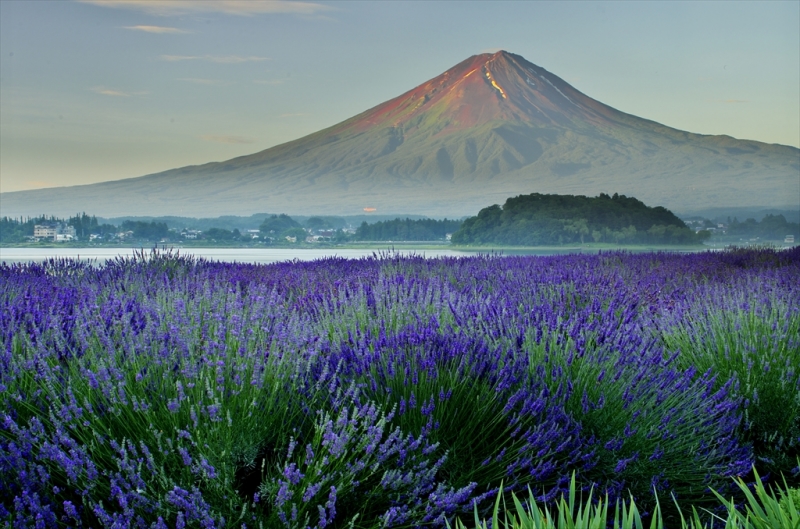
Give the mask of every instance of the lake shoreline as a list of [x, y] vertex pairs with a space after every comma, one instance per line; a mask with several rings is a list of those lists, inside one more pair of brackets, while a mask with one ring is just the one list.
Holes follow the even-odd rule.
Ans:
[[633, 245], [595, 244], [573, 245], [522, 246], [502, 245], [455, 245], [422, 241], [416, 242], [368, 241], [363, 243], [353, 242], [342, 244], [314, 244], [304, 243], [300, 244], [256, 245], [218, 244], [155, 243], [151, 244], [119, 244], [85, 245], [73, 243], [16, 243], [0, 245], [0, 250], [17, 248], [22, 249], [126, 249], [149, 250], [154, 248], [180, 250], [198, 249], [279, 250], [334, 250], [338, 249], [357, 250], [390, 250], [394, 249], [409, 250], [413, 249], [428, 250], [439, 250], [446, 249], [455, 251], [474, 252], [499, 251], [555, 251], [559, 252], [614, 251], [701, 251], [729, 245], [657, 245], [651, 244]]
[[[441, 244], [403, 243], [378, 244], [373, 242], [360, 244], [328, 245], [247, 246], [154, 245], [106, 245], [80, 246], [76, 244], [18, 245], [0, 246], [0, 263], [18, 263], [41, 262], [51, 259], [73, 259], [103, 262], [119, 258], [130, 258], [143, 252], [147, 254], [154, 250], [215, 261], [263, 264], [296, 261], [311, 261], [330, 258], [361, 259], [391, 253], [422, 256], [427, 258], [472, 257], [483, 255], [516, 256], [542, 256], [580, 254], [586, 255], [611, 252], [634, 253], [676, 253], [685, 254], [721, 251], [730, 248], [730, 244], [679, 246], [655, 245], [634, 245], [618, 246], [607, 244], [589, 244], [581, 246], [551, 246], [529, 247], [497, 246], [457, 246]], [[771, 245], [777, 250], [790, 248], [777, 245]]]
[[298, 261], [305, 262], [331, 258], [348, 259], [362, 259], [392, 254], [430, 258], [459, 258], [491, 255], [504, 256], [543, 256], [581, 254], [588, 255], [609, 252], [638, 253], [699, 253], [707, 251], [718, 251], [723, 248], [699, 247], [521, 247], [455, 247], [393, 244], [389, 245], [350, 245], [319, 247], [249, 247], [151, 246], [93, 246], [89, 247], [48, 245], [42, 246], [0, 247], [0, 263], [21, 264], [51, 260], [72, 259], [102, 263], [120, 258], [127, 259], [143, 254], [148, 255], [153, 251], [214, 261], [232, 263], [267, 264]]

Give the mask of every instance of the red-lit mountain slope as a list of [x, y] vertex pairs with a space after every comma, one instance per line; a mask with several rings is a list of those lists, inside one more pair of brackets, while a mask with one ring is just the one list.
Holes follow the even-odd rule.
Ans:
[[262, 212], [284, 212], [292, 214], [352, 214], [369, 205], [384, 213], [417, 213], [431, 215], [466, 215], [516, 194], [537, 192], [595, 195], [600, 192], [632, 195], [651, 205], [664, 205], [679, 212], [713, 206], [795, 207], [800, 201], [800, 150], [793, 147], [689, 133], [623, 113], [588, 97], [558, 77], [518, 56], [504, 51], [473, 56], [418, 87], [339, 124], [297, 140], [250, 155], [218, 163], [186, 167], [144, 177], [78, 187], [3, 194], [2, 214], [73, 213], [82, 209], [99, 215], [172, 214], [202, 216]]

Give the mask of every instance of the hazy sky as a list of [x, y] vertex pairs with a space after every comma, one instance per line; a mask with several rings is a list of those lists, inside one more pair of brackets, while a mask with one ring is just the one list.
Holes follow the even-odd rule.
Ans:
[[0, 5], [0, 192], [88, 183], [136, 176], [253, 153], [325, 128], [408, 90], [474, 54], [501, 49], [516, 53], [558, 75], [589, 96], [625, 112], [693, 132], [800, 146], [800, 1], [748, 2], [577, 2], [421, 2], [259, 2], [248, 0], [137, 0], [37, 1], [1, 0]]

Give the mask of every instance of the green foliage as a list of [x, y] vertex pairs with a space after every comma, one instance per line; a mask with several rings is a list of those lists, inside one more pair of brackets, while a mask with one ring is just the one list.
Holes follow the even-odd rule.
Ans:
[[762, 481], [757, 471], [753, 471], [756, 479], [755, 486], [755, 495], [742, 479], [737, 479], [736, 483], [746, 499], [743, 509], [737, 507], [733, 499], [727, 501], [718, 493], [714, 492], [718, 499], [728, 507], [727, 526], [738, 527], [745, 529], [775, 529], [779, 528], [794, 529], [800, 527], [800, 511], [793, 502], [781, 501], [780, 498], [785, 496], [785, 492], [788, 488], [784, 480], [784, 488], [767, 490]]
[[13, 219], [9, 217], [4, 217], [0, 218], [0, 242], [5, 243], [10, 243], [23, 242], [27, 236], [33, 236], [35, 225], [47, 222], [56, 222], [59, 220], [54, 217], [48, 218], [42, 215], [41, 217], [22, 219]]
[[782, 240], [787, 235], [795, 235], [795, 237], [800, 237], [800, 224], [788, 222], [783, 215], [772, 215], [768, 214], [759, 222], [752, 218], [748, 218], [744, 222], [740, 222], [735, 218], [730, 222], [727, 231], [728, 235], [737, 236], [747, 238], [758, 237], [764, 239]]
[[[301, 279], [281, 294], [275, 288], [286, 276], [275, 274], [231, 282], [226, 276], [214, 297], [185, 287], [190, 280], [207, 292], [215, 285], [198, 264], [142, 252], [136, 258], [152, 272], [147, 281], [127, 281], [130, 268], [111, 263], [121, 274], [96, 282], [93, 267], [63, 269], [66, 295], [74, 285], [109, 285], [101, 296], [114, 302], [108, 312], [91, 303], [65, 321], [78, 321], [71, 339], [65, 339], [60, 319], [34, 335], [17, 328], [5, 344], [17, 367], [13, 384], [0, 386], [0, 401], [7, 402], [20, 426], [40, 419], [48, 432], [67, 431], [97, 466], [102, 478], [68, 477], [59, 465], [45, 466], [65, 498], [75, 501], [111, 501], [110, 478], [121, 472], [119, 453], [144, 469], [148, 515], [164, 516], [170, 527], [178, 512], [165, 498], [177, 487], [196, 488], [230, 527], [279, 526], [279, 517], [298, 510], [297, 528], [309, 526], [337, 488], [339, 528], [359, 514], [355, 527], [392, 526], [372, 515], [410, 491], [402, 476], [428, 475], [465, 489], [472, 481], [491, 498], [501, 479], [519, 492], [529, 483], [534, 492], [554, 480], [568, 484], [571, 456], [539, 454], [553, 464], [554, 473], [515, 483], [508, 470], [522, 448], [507, 419], [511, 412], [522, 431], [561, 432], [545, 405], [567, 399], [566, 411], [596, 443], [588, 454], [598, 465], [577, 471], [578, 485], [619, 479], [639, 503], [619, 503], [615, 514], [622, 527], [638, 527], [639, 508], [660, 515], [664, 511], [649, 488], [653, 467], [663, 468], [667, 479], [692, 481], [669, 487], [685, 506], [711, 509], [718, 504], [705, 487], [723, 488], [696, 453], [715, 449], [719, 425], [709, 407], [683, 406], [670, 395], [665, 368], [636, 374], [637, 361], [661, 366], [661, 343], [648, 356], [633, 348], [635, 363], [617, 362], [627, 350], [602, 339], [594, 318], [630, 337], [639, 336], [624, 317], [628, 298], [615, 305], [602, 296], [606, 278], [613, 293], [624, 289], [616, 272], [591, 276], [585, 290], [573, 281], [550, 284], [498, 269], [499, 260], [483, 270], [487, 277], [504, 277], [510, 293], [529, 287], [530, 295], [503, 307], [502, 297], [483, 287], [475, 308], [420, 281], [420, 266], [432, 267], [461, 291], [483, 275], [454, 273], [464, 260], [412, 265], [407, 260], [387, 258], [371, 270], [382, 279], [365, 285], [367, 274], [357, 274], [349, 286], [332, 283], [342, 279], [341, 267], [306, 275], [296, 263], [283, 269]], [[702, 325], [703, 313], [744, 307], [722, 338], [743, 342], [747, 354], [775, 355], [774, 371], [797, 349], [795, 340], [800, 334], [793, 297], [783, 303], [760, 295], [778, 287], [763, 276], [752, 276], [755, 294], [733, 293], [729, 303], [679, 307], [675, 320], [698, 326], [695, 333], [710, 334]], [[609, 501], [576, 503], [574, 482], [567, 498], [531, 514], [519, 527], [607, 527]], [[503, 397], [501, 387], [532, 384], [513, 362], [537, 371], [551, 391], [529, 392], [531, 407]], [[756, 505], [776, 520], [792, 520], [792, 491], [763, 494], [755, 491]], [[546, 326], [525, 319], [533, 306], [554, 305], [545, 301], [564, 300], [564, 310]], [[488, 343], [441, 337], [438, 330], [458, 327], [467, 336], [480, 328]], [[315, 305], [313, 317], [292, 309], [315, 295], [314, 285], [332, 294]], [[764, 254], [708, 254], [751, 265], [771, 263]], [[481, 371], [497, 346], [497, 364], [514, 378], [494, 378], [495, 369]], [[655, 461], [648, 458], [658, 445], [647, 433], [673, 433], [661, 446], [664, 454]], [[626, 438], [616, 455], [601, 445], [622, 433]], [[393, 450], [423, 438], [432, 444], [416, 446], [400, 459]], [[568, 325], [562, 316], [582, 307], [587, 311]], [[769, 497], [780, 498], [780, 515], [766, 507]], [[676, 335], [674, 322], [665, 316], [655, 319]], [[550, 446], [569, 442], [571, 435], [554, 435]], [[352, 369], [353, 351], [369, 360]], [[650, 258], [635, 261], [648, 270], [657, 262]], [[420, 449], [437, 463], [423, 467]], [[551, 259], [558, 271], [578, 268]], [[620, 462], [636, 453], [642, 456], [617, 470]], [[671, 311], [675, 299], [651, 307]], [[318, 363], [339, 351], [341, 362]], [[88, 490], [83, 500], [68, 495], [74, 490]], [[694, 267], [692, 277], [710, 272], [708, 267]], [[41, 354], [52, 343], [59, 355]], [[494, 332], [493, 323], [514, 333]], [[622, 253], [602, 258], [617, 263]], [[380, 461], [374, 446], [386, 448]], [[737, 414], [731, 414], [731, 429], [738, 424]], [[423, 489], [418, 498], [436, 496]], [[696, 389], [687, 374], [686, 387]], [[259, 272], [280, 271], [277, 265]]]
[[792, 512], [792, 509], [800, 512], [800, 489], [796, 488], [787, 488], [783, 493], [780, 502], [781, 509], [788, 515]]
[[107, 224], [100, 224], [95, 216], [89, 216], [84, 212], [68, 219], [61, 219], [54, 216], [44, 216], [14, 219], [7, 217], [0, 218], [0, 243], [15, 243], [24, 242], [26, 238], [34, 235], [34, 226], [42, 224], [65, 224], [75, 227], [77, 239], [86, 239], [92, 234], [104, 235], [116, 233], [117, 227]]
[[[783, 473], [789, 477], [800, 454], [800, 333], [800, 311], [797, 306], [777, 302], [766, 293], [760, 305], [749, 306], [741, 299], [731, 299], [729, 311], [711, 310], [702, 304], [692, 309], [690, 316], [661, 332], [661, 338], [668, 351], [680, 351], [677, 360], [683, 368], [695, 367], [699, 373], [711, 370], [717, 374], [717, 387], [733, 378], [736, 382], [732, 389], [742, 402], [744, 438], [752, 443], [757, 460], [756, 467], [765, 473]], [[793, 483], [800, 482], [795, 477]]]
[[237, 240], [242, 236], [238, 229], [234, 229], [233, 231], [217, 228], [212, 228], [203, 233], [205, 239], [211, 239], [219, 241], [226, 241]]
[[[648, 524], [645, 516], [641, 514], [634, 500], [617, 503], [614, 508], [613, 521], [610, 517], [608, 498], [593, 498], [592, 490], [586, 499], [576, 497], [576, 482], [573, 476], [567, 497], [562, 497], [552, 508], [538, 505], [531, 491], [525, 503], [512, 494], [513, 509], [505, 502], [502, 494], [498, 494], [490, 523], [480, 519], [476, 509], [472, 527], [476, 529], [586, 529], [645, 529], [662, 529], [667, 526], [664, 522], [661, 505], [657, 502]], [[738, 506], [733, 500], [729, 501], [715, 492], [718, 499], [728, 510], [724, 516], [715, 515], [713, 522], [705, 521], [695, 508], [689, 519], [681, 517], [679, 528], [684, 529], [711, 529], [715, 527], [727, 529], [797, 529], [800, 525], [800, 501], [791, 502], [785, 501], [798, 491], [785, 487], [767, 490], [759, 475], [755, 473], [755, 495], [740, 477], [734, 481], [746, 498], [746, 503]], [[465, 529], [469, 527], [460, 519], [456, 519], [453, 529]]]
[[286, 214], [282, 214], [278, 215], [273, 215], [263, 221], [259, 227], [260, 232], [265, 236], [270, 237], [279, 237], [284, 236], [286, 231], [293, 228], [301, 228], [300, 224]]
[[404, 219], [398, 218], [394, 220], [382, 221], [369, 225], [365, 220], [357, 229], [355, 237], [358, 240], [381, 241], [423, 241], [444, 240], [447, 234], [455, 232], [461, 225], [461, 221], [444, 219], [445, 220], [426, 219], [412, 220], [408, 218]]
[[[703, 396], [709, 389], [707, 384], [697, 382], [689, 388], [685, 377], [652, 366], [644, 371], [639, 366], [621, 361], [620, 355], [594, 342], [591, 336], [585, 341], [592, 346], [582, 352], [572, 339], [545, 332], [538, 340], [536, 331], [528, 331], [522, 350], [529, 354], [531, 370], [544, 373], [551, 391], [555, 392], [565, 379], [571, 380], [573, 390], [567, 398], [566, 409], [581, 425], [584, 432], [597, 440], [595, 466], [581, 473], [579, 482], [600, 483], [603, 476], [614, 475], [616, 480], [624, 484], [624, 490], [640, 500], [641, 505], [649, 511], [657, 507], [651, 499], [654, 492], [663, 496], [665, 489], [698, 507], [709, 501], [708, 489], [710, 476], [720, 473], [719, 460], [711, 453], [700, 457], [701, 447], [724, 437], [721, 424], [713, 419], [712, 412], [702, 407]], [[643, 365], [653, 359], [642, 358]]]
[[[327, 410], [318, 410], [313, 424], [298, 439], [292, 438], [278, 465], [262, 465], [262, 480], [258, 488], [259, 502], [268, 527], [284, 526], [288, 529], [302, 529], [319, 520], [318, 527], [324, 527], [336, 517], [340, 528], [359, 520], [376, 527], [382, 513], [390, 509], [392, 501], [412, 493], [415, 485], [409, 477], [415, 475], [435, 475], [440, 464], [431, 465], [425, 456], [426, 448], [414, 442], [414, 438], [391, 425], [393, 411], [387, 414], [373, 404], [357, 406], [358, 391], [351, 386], [345, 392], [339, 391], [338, 399], [351, 405]], [[403, 513], [405, 517], [422, 518], [425, 514], [425, 505]]]
[[[429, 440], [441, 447], [440, 453], [454, 454], [443, 462], [441, 472], [453, 486], [462, 487], [478, 482], [483, 489], [497, 486], [504, 477], [508, 479], [508, 468], [525, 444], [524, 438], [514, 434], [515, 430], [535, 429], [543, 420], [536, 413], [520, 414], [518, 423], [508, 421], [513, 411], [507, 410], [508, 396], [504, 398], [497, 382], [493, 383], [464, 375], [470, 372], [469, 359], [462, 364], [453, 362], [440, 366], [435, 377], [421, 372], [417, 385], [409, 385], [405, 375], [406, 366], [400, 365], [375, 367], [374, 372], [386, 371], [395, 375], [385, 378], [385, 383], [364, 392], [384, 409], [395, 409], [399, 406], [404, 412], [395, 416], [392, 423], [403, 431], [419, 435], [424, 432]], [[418, 364], [409, 352], [411, 369], [418, 369]], [[427, 404], [432, 408], [430, 413], [424, 411]], [[542, 487], [553, 483], [539, 482]], [[367, 386], [365, 377], [363, 384]]]
[[333, 225], [326, 219], [321, 217], [315, 216], [310, 218], [306, 220], [305, 225], [308, 228], [312, 230], [319, 230], [332, 229]]
[[452, 242], [456, 244], [495, 244], [535, 246], [585, 243], [590, 237], [595, 242], [604, 242], [620, 244], [697, 244], [708, 238], [708, 234], [697, 235], [670, 211], [662, 207], [649, 207], [633, 197], [615, 194], [611, 196], [602, 193], [597, 197], [562, 195], [544, 195], [535, 193], [530, 195], [521, 195], [507, 200], [504, 206], [494, 205], [480, 211], [478, 215], [465, 220], [459, 230], [453, 234]]
[[[0, 388], [0, 397], [5, 401], [12, 390], [37, 395], [37, 399], [22, 403], [17, 410], [21, 424], [41, 415], [39, 407], [50, 407], [49, 419], [43, 420], [47, 429], [61, 429], [67, 415], [57, 403], [67, 393], [86, 409], [85, 422], [71, 433], [88, 450], [102, 475], [120, 471], [114, 466], [115, 440], [130, 454], [145, 453], [154, 478], [147, 482], [148, 494], [160, 500], [165, 509], [174, 509], [166, 499], [175, 487], [194, 482], [215, 505], [230, 506], [236, 494], [253, 497], [265, 468], [271, 471], [286, 451], [287, 431], [300, 438], [314, 434], [313, 418], [306, 417], [307, 408], [326, 396], [319, 388], [306, 388], [298, 377], [308, 367], [296, 360], [269, 353], [262, 360], [234, 355], [228, 360], [224, 349], [255, 348], [273, 353], [272, 338], [264, 329], [274, 314], [229, 313], [229, 319], [254, 321], [253, 332], [246, 335], [229, 333], [225, 321], [192, 312], [192, 300], [188, 297], [170, 298], [164, 294], [157, 299], [163, 314], [174, 313], [192, 325], [202, 318], [207, 332], [220, 340], [223, 348], [199, 361], [172, 345], [162, 363], [150, 363], [150, 353], [137, 342], [111, 352], [106, 348], [107, 337], [91, 331], [87, 334], [81, 356], [68, 364], [53, 363], [41, 368], [59, 373], [59, 382], [43, 387], [38, 375], [30, 372], [16, 388]], [[105, 499], [111, 496], [108, 480], [93, 480], [82, 474], [75, 483], [63, 476], [62, 489], [78, 487]], [[14, 339], [13, 354], [34, 363], [38, 352], [30, 340], [21, 336]], [[246, 503], [243, 510], [225, 511], [226, 518], [240, 521], [249, 511]], [[123, 390], [133, 406], [122, 405], [114, 398]], [[302, 391], [307, 397], [307, 403], [293, 397]], [[134, 289], [128, 291], [135, 298], [145, 294]], [[221, 303], [235, 303], [234, 293]], [[118, 373], [119, 377], [101, 378], [105, 373]], [[175, 262], [162, 260], [165, 270]], [[203, 340], [199, 329], [195, 341]]]
[[304, 242], [308, 234], [303, 228], [299, 227], [295, 227], [285, 230], [282, 234], [283, 237], [294, 237], [297, 243]]
[[124, 232], [130, 231], [133, 232], [133, 237], [139, 239], [144, 239], [152, 241], [157, 241], [168, 236], [169, 234], [169, 230], [166, 223], [156, 223], [154, 220], [149, 223], [142, 221], [133, 221], [125, 220], [119, 229]]
[[75, 228], [77, 237], [80, 239], [87, 238], [89, 234], [95, 233], [99, 229], [99, 225], [96, 216], [88, 216], [85, 212], [69, 219], [68, 224]]
[[348, 241], [351, 240], [351, 236], [346, 232], [341, 229], [338, 229], [335, 234], [333, 238], [333, 242], [338, 243], [343, 243]]

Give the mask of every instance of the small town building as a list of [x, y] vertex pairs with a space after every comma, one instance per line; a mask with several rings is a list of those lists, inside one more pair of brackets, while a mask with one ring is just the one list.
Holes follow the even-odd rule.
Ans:
[[34, 238], [38, 240], [44, 239], [59, 242], [63, 242], [76, 239], [77, 235], [75, 227], [70, 225], [66, 225], [62, 223], [57, 223], [53, 224], [34, 225]]
[[34, 237], [38, 239], [49, 239], [54, 240], [57, 233], [56, 225], [34, 225]]

